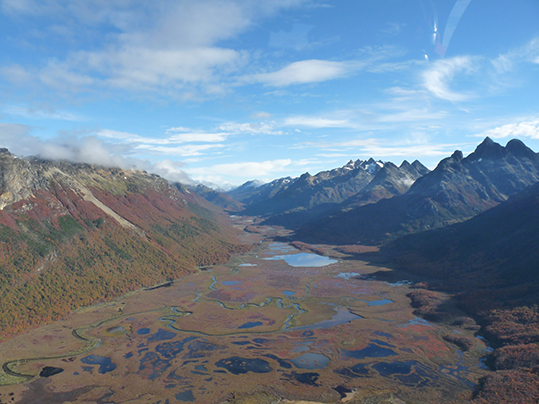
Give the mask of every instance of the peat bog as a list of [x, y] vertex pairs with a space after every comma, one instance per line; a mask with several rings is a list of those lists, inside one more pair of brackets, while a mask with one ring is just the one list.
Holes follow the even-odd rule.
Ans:
[[[32, 403], [45, 391], [56, 400], [66, 396], [72, 402], [170, 402], [238, 403], [263, 402], [261, 397], [320, 402], [380, 402], [455, 403], [469, 400], [479, 379], [489, 373], [480, 363], [487, 346], [475, 336], [473, 330], [429, 322], [415, 316], [407, 296], [412, 286], [407, 282], [387, 282], [368, 279], [370, 274], [390, 271], [383, 262], [369, 263], [328, 246], [315, 246], [326, 251], [326, 257], [299, 251], [289, 244], [273, 242], [273, 236], [283, 236], [283, 230], [269, 227], [258, 233], [243, 233], [243, 242], [258, 245], [255, 249], [228, 262], [181, 278], [167, 285], [127, 295], [110, 303], [93, 306], [73, 313], [68, 319], [41, 327], [2, 343], [0, 358], [3, 364], [0, 389], [1, 397], [14, 397], [13, 402]], [[465, 352], [443, 337], [450, 333], [468, 337], [475, 344]], [[246, 224], [238, 217], [235, 225], [241, 230]]]

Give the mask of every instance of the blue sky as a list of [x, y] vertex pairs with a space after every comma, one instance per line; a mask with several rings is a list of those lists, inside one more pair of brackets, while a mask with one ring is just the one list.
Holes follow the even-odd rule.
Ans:
[[19, 155], [31, 155], [145, 169], [173, 180], [205, 182], [225, 186], [253, 179], [265, 180], [316, 172], [344, 165], [348, 160], [370, 158], [399, 162], [418, 159], [430, 168], [457, 149], [470, 153], [486, 135], [503, 144], [516, 136], [537, 152], [539, 144], [539, 0], [267, 0], [153, 0], [0, 0], [0, 145]]

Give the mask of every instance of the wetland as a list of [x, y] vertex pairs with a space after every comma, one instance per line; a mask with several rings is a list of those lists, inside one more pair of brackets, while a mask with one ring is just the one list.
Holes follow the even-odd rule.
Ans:
[[[132, 293], [114, 301], [79, 310], [63, 321], [52, 323], [1, 343], [0, 401], [24, 403], [151, 403], [169, 404], [187, 402], [216, 403], [301, 402], [456, 403], [469, 400], [480, 378], [488, 374], [481, 361], [486, 349], [485, 342], [466, 329], [428, 322], [415, 316], [407, 295], [413, 285], [405, 279], [391, 283], [377, 280], [371, 274], [392, 271], [382, 262], [367, 262], [328, 246], [316, 246], [316, 251], [326, 250], [325, 256], [297, 250], [287, 243], [273, 241], [277, 236], [282, 241], [283, 229], [265, 228], [257, 233], [242, 233], [243, 242], [255, 245], [253, 250], [222, 265], [207, 268], [169, 283]], [[452, 333], [470, 336], [477, 344], [464, 353], [442, 337]], [[243, 229], [246, 224], [236, 217], [236, 228]]]

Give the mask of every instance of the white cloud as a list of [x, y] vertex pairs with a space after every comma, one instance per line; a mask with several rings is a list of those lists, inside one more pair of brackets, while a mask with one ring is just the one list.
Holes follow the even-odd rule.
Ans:
[[185, 166], [185, 163], [177, 162], [167, 159], [154, 163], [151, 172], [157, 174], [170, 181], [190, 184], [194, 182], [181, 168]]
[[230, 122], [219, 125], [219, 129], [228, 132], [232, 134], [239, 134], [241, 133], [256, 134], [281, 135], [283, 132], [279, 130], [274, 130], [274, 122], [246, 123], [241, 123]]
[[332, 119], [309, 116], [295, 116], [284, 119], [284, 126], [304, 126], [312, 128], [345, 128], [353, 126], [347, 119]]
[[453, 78], [457, 75], [470, 73], [473, 69], [472, 58], [462, 56], [449, 59], [438, 60], [434, 63], [427, 70], [423, 72], [422, 77], [424, 86], [430, 93], [439, 98], [455, 102], [468, 100], [470, 95], [454, 92], [449, 88], [449, 84]]
[[17, 85], [27, 85], [34, 81], [34, 75], [29, 71], [22, 66], [17, 64], [10, 64], [12, 65], [4, 66], [0, 67], [0, 75], [8, 82]]
[[257, 119], [268, 119], [272, 117], [272, 114], [262, 111], [261, 111], [254, 113], [252, 116], [252, 118]]
[[24, 141], [27, 136], [29, 136], [31, 129], [29, 126], [21, 124], [11, 123], [4, 123], [0, 122], [0, 146], [5, 147], [12, 147], [13, 145], [21, 147], [27, 146]]
[[504, 125], [485, 131], [477, 136], [480, 137], [486, 137], [486, 136], [497, 139], [501, 138], [512, 137], [525, 137], [533, 139], [539, 139], [539, 119], [531, 121], [527, 121], [516, 123], [512, 123]]
[[14, 115], [26, 118], [37, 119], [49, 119], [71, 121], [80, 121], [85, 119], [81, 115], [77, 114], [67, 111], [60, 111], [45, 105], [40, 106], [33, 106], [29, 107], [13, 106], [8, 107], [3, 111], [7, 114]]
[[368, 157], [383, 158], [399, 156], [414, 156], [418, 157], [427, 156], [446, 156], [450, 154], [462, 144], [445, 144], [413, 143], [408, 140], [399, 142], [376, 138], [368, 138], [366, 139], [357, 139], [340, 142], [303, 143], [302, 147], [312, 147], [337, 152], [330, 154], [318, 154], [316, 155], [327, 157], [338, 157], [346, 150], [353, 149], [354, 155], [360, 155]]
[[[96, 136], [80, 136], [70, 133], [48, 140], [42, 140], [31, 134], [31, 128], [24, 125], [8, 123], [0, 123], [0, 147], [7, 147], [14, 155], [25, 156], [35, 155], [45, 159], [56, 160], [64, 160], [81, 163], [95, 164], [110, 167], [120, 167], [126, 169], [136, 168], [160, 175], [168, 180], [186, 183], [193, 183], [192, 179], [181, 169], [185, 164], [176, 162], [167, 159], [153, 164], [146, 160], [130, 157], [128, 155], [136, 153], [137, 149], [131, 145], [126, 145], [105, 142]], [[123, 132], [116, 132], [118, 136], [128, 137], [133, 134]]]
[[198, 142], [209, 143], [222, 142], [226, 140], [229, 135], [228, 133], [218, 133], [192, 132], [190, 133], [183, 133], [170, 136], [167, 140], [168, 143], [187, 143]]
[[[157, 0], [150, 2], [134, 2], [123, 0], [3, 0], [0, 4], [4, 12], [19, 19], [42, 17], [41, 24], [32, 24], [33, 30], [28, 35], [34, 43], [37, 37], [48, 44], [71, 44], [68, 48], [80, 50], [55, 59], [51, 57], [41, 63], [42, 69], [14, 65], [3, 69], [3, 75], [20, 84], [25, 83], [27, 77], [37, 77], [41, 83], [64, 94], [90, 91], [122, 89], [131, 92], [150, 92], [169, 97], [190, 99], [200, 92], [207, 94], [222, 94], [226, 91], [224, 85], [232, 73], [247, 60], [246, 53], [217, 45], [244, 32], [260, 20], [285, 9], [300, 5], [307, 0], [276, 0], [260, 2], [239, 0], [207, 0], [189, 1]], [[92, 51], [85, 47], [89, 37], [92, 44]]]
[[195, 176], [213, 175], [217, 173], [224, 175], [243, 178], [259, 178], [267, 176], [271, 176], [282, 171], [293, 162], [289, 159], [281, 159], [277, 160], [260, 162], [247, 162], [239, 163], [221, 164], [210, 167], [196, 168], [190, 169], [189, 173]]
[[262, 83], [269, 86], [282, 87], [292, 85], [304, 84], [320, 82], [334, 79], [346, 76], [357, 69], [357, 65], [350, 62], [339, 62], [320, 60], [306, 60], [304, 61], [294, 62], [280, 70], [269, 73], [262, 73], [252, 76], [253, 81]]
[[495, 59], [491, 61], [497, 73], [503, 73], [514, 70], [519, 65], [523, 63], [539, 63], [539, 37], [536, 37], [524, 45], [515, 49], [513, 49], [503, 54], [501, 54]]
[[186, 157], [191, 156], [201, 156], [203, 151], [209, 151], [215, 149], [219, 149], [225, 146], [221, 144], [197, 145], [184, 145], [176, 147], [159, 146], [144, 144], [136, 147], [136, 150], [143, 151], [147, 151], [163, 155], [176, 156], [182, 156]]
[[342, 153], [318, 153], [320, 154], [316, 154], [316, 156], [328, 158], [343, 157], [348, 157], [349, 155], [350, 154]]
[[99, 137], [103, 137], [118, 140], [142, 141], [142, 139], [139, 135], [127, 132], [113, 130], [107, 129], [103, 129], [96, 132], [96, 133]]

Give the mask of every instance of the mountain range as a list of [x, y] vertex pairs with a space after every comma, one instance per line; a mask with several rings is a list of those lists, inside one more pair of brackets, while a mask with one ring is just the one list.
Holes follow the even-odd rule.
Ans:
[[419, 162], [415, 161], [411, 164], [405, 161], [399, 167], [389, 162], [376, 161], [372, 158], [368, 160], [350, 161], [342, 167], [312, 175], [306, 173], [297, 178], [281, 178], [266, 184], [261, 184], [254, 182], [249, 182], [236, 189], [229, 192], [230, 196], [237, 199], [246, 205], [241, 214], [260, 216], [265, 219], [265, 224], [287, 225], [295, 227], [332, 212], [344, 203], [349, 203], [354, 206], [370, 203], [405, 192], [415, 180], [430, 171]]
[[[246, 214], [264, 214], [267, 223], [284, 224], [296, 231], [296, 237], [306, 242], [379, 245], [403, 235], [444, 226], [466, 220], [501, 203], [539, 180], [539, 156], [519, 140], [512, 140], [504, 147], [487, 138], [466, 158], [458, 149], [450, 157], [443, 159], [431, 173], [418, 162], [411, 164], [404, 162], [399, 168], [390, 163], [384, 163], [384, 167], [376, 170], [376, 176], [362, 170], [361, 177], [367, 183], [353, 195], [326, 202], [320, 198], [316, 200], [323, 205], [314, 208], [299, 197], [306, 193], [295, 191], [310, 177], [306, 174], [295, 180], [288, 181], [296, 186], [289, 185], [280, 195], [287, 195], [287, 207], [282, 202], [271, 205], [277, 194], [263, 202], [250, 199], [244, 201], [247, 205]], [[291, 214], [303, 210], [307, 211], [300, 220], [283, 220]], [[331, 195], [333, 190], [328, 186], [324, 193]], [[344, 186], [339, 184], [338, 190]]]
[[0, 149], [0, 292], [2, 308], [0, 315], [0, 338], [15, 333], [42, 322], [60, 318], [76, 308], [114, 297], [134, 289], [150, 286], [177, 278], [202, 266], [226, 261], [234, 251], [243, 251], [245, 247], [238, 244], [234, 230], [225, 221], [220, 210], [181, 184], [171, 184], [159, 177], [145, 172], [37, 159], [19, 159], [5, 149]]
[[[430, 306], [436, 300], [427, 298], [433, 295], [432, 289], [448, 291], [459, 309], [475, 319], [481, 326], [481, 332], [495, 348], [490, 358], [491, 366], [496, 370], [480, 381], [474, 402], [483, 404], [536, 402], [539, 398], [539, 312], [537, 304], [539, 300], [539, 198], [539, 183], [535, 183], [496, 206], [466, 221], [441, 228], [403, 236], [387, 244], [382, 250], [396, 267], [427, 280], [429, 291], [419, 289], [411, 293], [422, 297], [427, 305], [421, 309], [423, 313], [438, 317], [445, 315], [443, 307]], [[504, 182], [510, 189], [514, 189], [511, 182]]]

